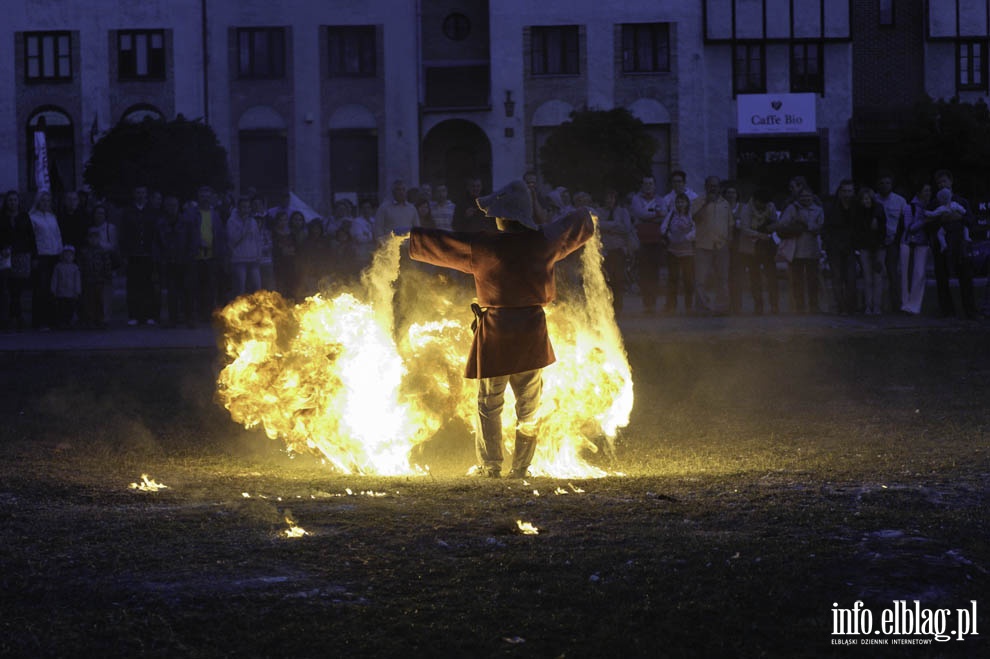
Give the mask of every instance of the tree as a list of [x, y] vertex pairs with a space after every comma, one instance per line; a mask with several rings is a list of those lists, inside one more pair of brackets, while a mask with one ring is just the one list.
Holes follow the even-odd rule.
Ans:
[[925, 98], [917, 104], [903, 126], [897, 143], [893, 148], [894, 162], [902, 163], [900, 174], [915, 185], [930, 178], [936, 169], [946, 168], [954, 173], [954, 188], [965, 194], [981, 196], [990, 191], [990, 109], [982, 99], [972, 103], [964, 103], [955, 98], [949, 100]]
[[188, 121], [180, 115], [175, 120], [167, 121], [148, 118], [139, 123], [120, 122], [95, 144], [91, 156], [84, 169], [83, 179], [97, 194], [119, 203], [129, 200], [134, 187], [142, 185], [178, 196], [182, 199], [193, 199], [199, 186], [209, 185], [218, 190], [226, 190], [231, 186], [226, 151], [220, 144], [212, 128], [198, 121]]
[[590, 110], [572, 112], [569, 120], [555, 128], [548, 137], [539, 154], [543, 175], [546, 181], [553, 185], [562, 185], [574, 190], [583, 190], [599, 198], [606, 188], [613, 188], [622, 196], [639, 188], [642, 178], [651, 174], [652, 158], [658, 147], [657, 141], [648, 133], [643, 123], [623, 107], [606, 111]]

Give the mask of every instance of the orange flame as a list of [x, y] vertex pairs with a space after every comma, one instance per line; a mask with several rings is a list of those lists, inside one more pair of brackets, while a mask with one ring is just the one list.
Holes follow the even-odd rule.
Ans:
[[[475, 426], [477, 384], [463, 377], [463, 365], [472, 339], [468, 309], [473, 291], [468, 278], [404, 261], [400, 278], [400, 237], [384, 242], [357, 286], [324, 291], [293, 306], [275, 292], [262, 291], [236, 299], [221, 312], [226, 363], [218, 379], [218, 396], [234, 420], [249, 428], [261, 426], [270, 438], [280, 438], [290, 452], [319, 454], [339, 472], [386, 475], [424, 473], [427, 467], [410, 463], [411, 452], [454, 418]], [[531, 473], [565, 478], [605, 476], [607, 472], [584, 459], [602, 446], [610, 450], [618, 429], [627, 424], [633, 401], [631, 372], [601, 267], [600, 245], [596, 236], [582, 251], [580, 257], [558, 269], [559, 300], [547, 309], [548, 328], [559, 361], [544, 370], [544, 394], [541, 406], [540, 441]], [[507, 392], [504, 425], [507, 443], [511, 449], [515, 425], [511, 391]]]

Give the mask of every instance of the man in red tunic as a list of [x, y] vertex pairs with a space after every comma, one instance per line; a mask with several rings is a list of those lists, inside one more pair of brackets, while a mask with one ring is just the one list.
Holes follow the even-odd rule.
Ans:
[[542, 368], [554, 362], [555, 357], [549, 338], [543, 307], [555, 298], [554, 264], [578, 249], [595, 233], [595, 218], [585, 209], [577, 210], [551, 224], [539, 226], [534, 222], [530, 193], [523, 181], [514, 181], [502, 189], [477, 200], [477, 204], [487, 217], [495, 218], [498, 231], [453, 232], [436, 229], [414, 228], [410, 232], [409, 254], [412, 259], [474, 275], [477, 301], [472, 307], [476, 315], [473, 342], [466, 369], [466, 377], [480, 380], [478, 402], [480, 429], [476, 434], [476, 450], [481, 474], [494, 478], [500, 477], [503, 458], [501, 416], [506, 386], [511, 386], [516, 399], [517, 422], [514, 453], [509, 478], [524, 478], [535, 451], [538, 433], [538, 411], [542, 390]]

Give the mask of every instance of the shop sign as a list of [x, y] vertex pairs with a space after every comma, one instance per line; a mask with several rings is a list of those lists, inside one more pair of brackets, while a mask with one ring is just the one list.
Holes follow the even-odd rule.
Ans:
[[748, 134], [810, 133], [816, 131], [815, 93], [783, 93], [781, 94], [741, 94], [737, 96], [737, 131], [739, 135]]

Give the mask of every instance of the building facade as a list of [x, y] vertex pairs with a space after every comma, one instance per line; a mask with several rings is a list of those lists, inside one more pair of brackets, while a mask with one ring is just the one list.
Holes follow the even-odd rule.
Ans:
[[652, 166], [663, 190], [668, 172], [683, 168], [696, 188], [707, 173], [780, 189], [789, 177], [800, 173], [823, 193], [857, 169], [879, 169], [883, 150], [882, 127], [919, 94], [968, 99], [987, 94], [988, 0], [702, 0], [696, 2], [469, 0], [344, 0], [327, 4], [300, 0], [150, 0], [146, 2], [10, 0], [0, 34], [9, 55], [0, 66], [0, 186], [32, 192], [32, 135], [43, 118], [52, 162], [67, 187], [78, 187], [94, 141], [116, 122], [181, 115], [210, 124], [227, 150], [234, 186], [275, 195], [289, 188], [315, 208], [326, 211], [336, 198], [383, 197], [393, 181], [447, 183], [454, 195], [467, 177], [481, 177], [486, 188], [539, 167], [539, 149], [549, 133], [575, 110], [625, 107], [643, 121], [660, 144]]

